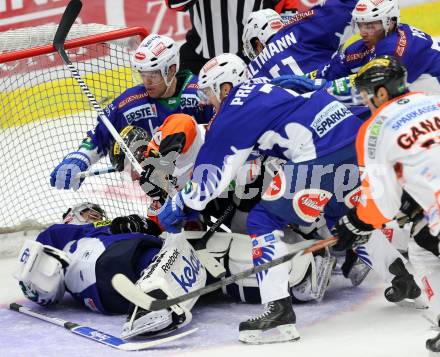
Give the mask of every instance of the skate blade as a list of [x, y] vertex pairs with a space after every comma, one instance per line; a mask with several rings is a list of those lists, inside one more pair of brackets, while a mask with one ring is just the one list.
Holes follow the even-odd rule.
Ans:
[[271, 329], [265, 331], [257, 330], [246, 330], [240, 331], [239, 336], [239, 341], [248, 344], [266, 344], [275, 343], [290, 342], [298, 340], [300, 336], [294, 324], [289, 324], [285, 325], [281, 325]]
[[405, 299], [399, 302], [392, 302], [396, 305], [403, 308], [409, 308], [413, 309], [422, 310], [428, 309], [428, 305], [421, 300], [417, 299]]

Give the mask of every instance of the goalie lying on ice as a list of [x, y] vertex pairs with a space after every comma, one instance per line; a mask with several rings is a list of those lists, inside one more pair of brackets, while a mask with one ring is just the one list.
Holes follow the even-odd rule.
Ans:
[[[106, 215], [98, 205], [86, 203], [72, 208], [65, 216], [65, 224], [55, 224], [44, 231], [33, 241], [27, 240], [21, 250], [14, 275], [27, 298], [41, 305], [55, 304], [62, 300], [66, 290], [80, 303], [96, 312], [108, 314], [124, 314], [130, 311], [121, 336], [126, 338], [138, 335], [148, 335], [172, 331], [191, 322], [191, 310], [196, 302], [196, 298], [169, 309], [156, 312], [149, 312], [133, 306], [129, 310], [129, 303], [114, 290], [110, 282], [115, 273], [125, 274], [145, 292], [155, 297], [176, 297], [206, 285], [208, 274], [198, 257], [198, 253], [187, 240], [177, 236], [168, 236], [164, 241], [156, 236], [161, 232], [154, 222], [135, 215], [117, 218], [112, 221], [99, 221]], [[315, 257], [310, 254], [292, 260], [291, 286], [297, 285], [295, 296], [304, 299], [319, 299], [327, 286], [329, 275], [328, 257]], [[238, 234], [216, 233], [207, 243], [207, 249], [222, 262], [227, 262], [225, 268], [229, 275], [253, 267], [250, 256], [251, 242], [248, 236]], [[228, 287], [223, 291], [232, 297], [248, 302], [261, 302], [255, 275]]]

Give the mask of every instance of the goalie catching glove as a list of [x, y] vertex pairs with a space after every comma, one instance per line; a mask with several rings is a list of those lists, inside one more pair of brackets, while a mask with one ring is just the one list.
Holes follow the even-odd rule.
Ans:
[[372, 225], [365, 223], [359, 219], [356, 213], [356, 208], [353, 208], [348, 211], [346, 215], [341, 218], [335, 225], [331, 231], [333, 234], [339, 238], [337, 244], [333, 246], [334, 249], [340, 251], [352, 248], [366, 243], [369, 239], [373, 230], [376, 229]]
[[159, 236], [162, 232], [159, 226], [153, 221], [135, 214], [133, 215], [118, 217], [113, 220], [110, 227], [111, 234], [132, 233], [140, 233], [149, 234], [155, 236]]

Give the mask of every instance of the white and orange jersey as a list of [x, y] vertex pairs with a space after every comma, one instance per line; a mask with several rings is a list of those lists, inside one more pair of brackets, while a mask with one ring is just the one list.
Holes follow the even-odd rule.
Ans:
[[152, 139], [149, 144], [148, 151], [152, 150], [156, 150], [162, 153], [166, 149], [166, 145], [177, 141], [182, 144], [181, 151], [175, 162], [175, 166], [173, 176], [177, 178], [177, 183], [178, 189], [182, 189], [191, 177], [193, 166], [198, 153], [204, 141], [205, 133], [205, 128], [194, 120], [194, 118], [188, 115], [179, 113], [168, 116], [163, 123], [154, 134]]
[[440, 231], [440, 96], [411, 92], [393, 99], [381, 106], [368, 121], [364, 123], [359, 131], [356, 142], [356, 147], [359, 165], [362, 171], [362, 193], [357, 213], [361, 220], [378, 228], [394, 218], [400, 207], [402, 190], [407, 191], [423, 208], [428, 219], [432, 235]]

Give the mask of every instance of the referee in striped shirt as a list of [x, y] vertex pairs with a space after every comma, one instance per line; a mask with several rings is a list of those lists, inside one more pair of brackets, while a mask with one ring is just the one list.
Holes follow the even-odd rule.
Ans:
[[180, 64], [181, 68], [190, 69], [193, 73], [198, 74], [203, 65], [210, 59], [222, 53], [234, 53], [245, 59], [242, 53], [242, 36], [244, 24], [251, 12], [266, 8], [273, 8], [281, 0], [166, 0], [167, 6], [171, 9], [178, 11], [185, 11], [189, 10], [192, 27], [188, 32], [186, 36], [186, 41], [182, 46], [180, 52]]

